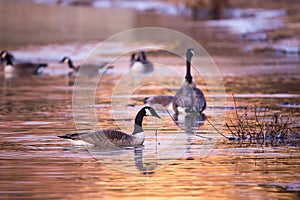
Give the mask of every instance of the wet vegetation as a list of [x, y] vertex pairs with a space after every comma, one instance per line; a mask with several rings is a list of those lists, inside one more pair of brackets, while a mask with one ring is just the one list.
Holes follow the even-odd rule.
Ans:
[[237, 104], [236, 100], [233, 95], [234, 101], [234, 112], [233, 116], [227, 116], [226, 127], [233, 137], [230, 137], [227, 139], [239, 141], [237, 142], [242, 145], [258, 144], [262, 146], [278, 146], [285, 145], [300, 146], [300, 138], [299, 127], [296, 126], [296, 118], [291, 110], [289, 113], [279, 112], [273, 112], [265, 106], [250, 106], [243, 110], [237, 108]]

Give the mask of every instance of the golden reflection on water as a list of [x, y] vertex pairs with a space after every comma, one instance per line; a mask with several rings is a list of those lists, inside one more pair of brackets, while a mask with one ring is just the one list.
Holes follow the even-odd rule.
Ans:
[[[33, 155], [31, 157], [15, 159], [22, 155], [11, 154], [14, 158], [10, 157], [9, 152], [5, 159], [2, 158], [2, 168], [1, 179], [5, 181], [2, 190], [6, 197], [17, 197], [19, 191], [23, 198], [42, 198], [46, 196], [49, 198], [80, 198], [121, 199], [160, 198], [199, 199], [215, 198], [216, 199], [239, 199], [249, 195], [252, 198], [259, 198], [262, 196], [273, 199], [280, 193], [282, 198], [296, 198], [295, 194], [283, 191], [288, 191], [292, 184], [297, 184], [297, 180], [291, 175], [296, 172], [297, 164], [295, 164], [293, 158], [279, 157], [275, 160], [273, 156], [268, 156], [261, 154], [251, 156], [231, 155], [227, 155], [223, 152], [219, 152], [219, 155], [213, 155], [204, 159], [186, 160], [179, 160], [168, 166], [152, 174], [130, 173], [112, 169], [90, 158], [86, 151], [80, 151], [72, 149], [67, 149], [64, 156], [62, 145], [51, 151], [52, 158], [43, 156], [45, 150], [27, 151]], [[22, 167], [16, 168], [17, 164]], [[4, 169], [7, 173], [2, 173]]]
[[[158, 134], [156, 139], [155, 134], [156, 121], [147, 120], [145, 126], [148, 132], [144, 149], [137, 149], [129, 148], [115, 153], [97, 154], [72, 147], [66, 142], [55, 136], [75, 131], [72, 115], [71, 99], [72, 93], [72, 87], [67, 84], [64, 77], [47, 77], [33, 77], [29, 79], [16, 79], [9, 85], [2, 85], [1, 112], [1, 118], [6, 120], [1, 122], [1, 161], [0, 180], [2, 197], [7, 198], [37, 199], [44, 198], [126, 199], [156, 198], [161, 199], [169, 198], [184, 199], [238, 199], [249, 197], [256, 199], [261, 197], [273, 199], [278, 197], [278, 193], [283, 198], [297, 198], [299, 187], [298, 173], [299, 153], [298, 147], [280, 148], [264, 148], [258, 147], [238, 148], [234, 145], [218, 143], [207, 157], [203, 157], [198, 153], [203, 148], [202, 144], [206, 139], [193, 136], [192, 138], [186, 137], [188, 133], [182, 132], [185, 139], [184, 148], [179, 158], [168, 157], [160, 158], [156, 153], [156, 148], [161, 148], [175, 134], [179, 134], [182, 130], [173, 124], [172, 119], [165, 115], [166, 125]], [[103, 127], [119, 128], [111, 119], [110, 108], [110, 99], [106, 99], [109, 90], [101, 90], [103, 97], [97, 95], [96, 101], [99, 123]], [[128, 119], [125, 124], [133, 124], [134, 106], [130, 116], [125, 115], [118, 120]], [[205, 122], [197, 131], [202, 131], [202, 136], [208, 135], [205, 131], [209, 125]], [[107, 81], [107, 88], [112, 88], [111, 84]], [[109, 75], [105, 78], [110, 79], [115, 75]], [[33, 90], [32, 85], [39, 85]], [[144, 89], [146, 96], [148, 91]], [[165, 147], [165, 151], [171, 150]]]

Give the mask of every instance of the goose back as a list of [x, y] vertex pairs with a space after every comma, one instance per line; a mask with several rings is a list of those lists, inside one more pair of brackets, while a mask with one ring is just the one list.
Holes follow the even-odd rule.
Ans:
[[[130, 146], [141, 145], [144, 141], [144, 137], [140, 137], [132, 135], [127, 134], [121, 131], [112, 129], [108, 129], [104, 130], [99, 130], [88, 132], [80, 132], [69, 134], [64, 135], [58, 137], [62, 138], [67, 139], [71, 142], [71, 140], [75, 141], [79, 141], [80, 140], [86, 143], [87, 144], [95, 146], [101, 146], [110, 145], [112, 144], [118, 146]], [[73, 142], [74, 145], [77, 142]]]

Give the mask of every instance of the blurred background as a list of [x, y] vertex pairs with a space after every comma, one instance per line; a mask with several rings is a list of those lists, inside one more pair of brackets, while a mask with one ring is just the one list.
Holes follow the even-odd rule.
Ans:
[[[4, 62], [0, 62], [0, 161], [0, 191], [2, 199], [167, 199], [171, 198], [182, 199], [300, 199], [299, 169], [300, 157], [299, 153], [300, 77], [300, 0], [294, 0], [133, 0], [0, 0], [0, 50], [6, 50], [13, 54], [16, 62], [45, 62], [49, 64], [43, 76], [24, 76], [6, 80], [3, 75]], [[288, 142], [253, 144], [223, 141], [215, 145], [208, 157], [203, 158], [198, 153], [202, 148], [203, 138], [188, 136], [186, 152], [177, 161], [165, 159], [170, 165], [163, 166], [143, 158], [143, 153], [132, 149], [113, 155], [102, 156], [103, 162], [99, 162], [84, 150], [74, 148], [56, 136], [76, 131], [73, 116], [72, 101], [74, 77], [67, 77], [66, 72], [67, 66], [58, 62], [65, 56], [71, 57], [76, 66], [82, 64], [92, 50], [101, 42], [113, 35], [129, 29], [148, 26], [168, 28], [179, 31], [191, 37], [203, 46], [216, 64], [222, 77], [226, 91], [226, 106], [222, 108], [210, 104], [214, 94], [210, 94], [203, 79], [192, 71], [197, 86], [202, 89], [208, 100], [208, 106], [204, 113], [209, 118], [219, 112], [226, 112], [226, 123], [235, 122], [233, 93], [240, 109], [254, 106], [270, 120], [276, 114], [292, 120], [296, 140], [293, 144]], [[144, 98], [150, 95], [161, 94], [162, 88], [157, 86], [137, 89], [133, 95], [129, 106], [120, 111], [121, 117], [117, 119], [112, 118], [111, 93], [120, 77], [129, 71], [129, 54], [118, 59], [103, 78], [101, 87], [91, 90], [96, 93], [95, 106], [90, 107], [98, 117], [100, 125], [109, 128], [118, 128], [115, 122], [131, 124], [138, 106], [142, 106]], [[164, 51], [148, 50], [149, 61], [165, 63], [184, 75], [185, 61], [177, 56]], [[164, 116], [167, 124], [159, 134], [160, 148], [180, 131], [171, 119]], [[108, 55], [119, 56], [118, 49], [137, 44], [111, 44], [106, 50]], [[202, 135], [208, 134], [210, 125], [205, 119], [194, 129]], [[151, 150], [151, 158], [155, 158], [157, 147], [150, 146], [146, 143], [144, 151]], [[127, 170], [116, 170], [108, 165], [115, 162]], [[179, 88], [175, 86], [165, 91], [172, 95]], [[177, 83], [183, 81], [170, 77], [166, 82]], [[231, 134], [220, 123], [223, 134]], [[154, 134], [145, 140], [151, 142], [155, 141]], [[254, 116], [253, 110], [245, 115]], [[126, 172], [134, 169], [135, 174]], [[287, 113], [291, 113], [292, 117], [287, 117]], [[91, 121], [83, 121], [86, 125]]]
[[[234, 39], [240, 42], [247, 41], [265, 43], [261, 45], [250, 45], [249, 51], [280, 51], [290, 53], [299, 53], [299, 16], [297, 0], [281, 0], [253, 1], [247, 2], [240, 0], [192, 0], [188, 1], [182, 0], [141, 1], [129, 0], [46, 0], [14, 0], [10, 1], [0, 0], [1, 22], [0, 27], [2, 31], [0, 42], [2, 48], [14, 48], [27, 45], [42, 45], [54, 43], [79, 42], [88, 42], [94, 40], [101, 41], [112, 35], [125, 30], [138, 27], [151, 26], [165, 27], [181, 31], [193, 37], [208, 49], [213, 40], [227, 41], [229, 32], [237, 34]], [[215, 29], [209, 32], [205, 29]]]

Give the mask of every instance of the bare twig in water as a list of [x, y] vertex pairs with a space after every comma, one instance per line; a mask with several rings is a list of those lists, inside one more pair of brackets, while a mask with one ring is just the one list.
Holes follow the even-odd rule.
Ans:
[[294, 143], [299, 144], [299, 133], [293, 133], [292, 130], [294, 122], [291, 120], [292, 116], [292, 112], [285, 114], [273, 113], [268, 109], [264, 107], [263, 108], [255, 106], [251, 109], [251, 107], [242, 113], [241, 114], [238, 112], [236, 100], [233, 94], [234, 106], [234, 120], [230, 119], [227, 119], [228, 123], [225, 124], [228, 130], [232, 136], [240, 141], [250, 141], [251, 144], [254, 140], [262, 145], [269, 143], [272, 145], [276, 145], [286, 143], [291, 140], [297, 141]]
[[220, 132], [210, 121], [211, 120], [206, 119], [207, 121], [219, 134], [225, 138], [229, 139], [230, 140], [235, 140], [235, 137], [228, 137]]

